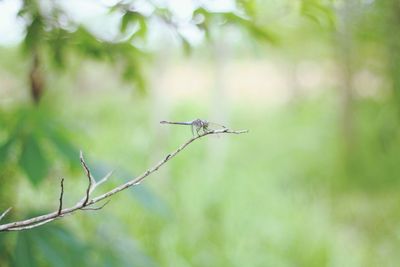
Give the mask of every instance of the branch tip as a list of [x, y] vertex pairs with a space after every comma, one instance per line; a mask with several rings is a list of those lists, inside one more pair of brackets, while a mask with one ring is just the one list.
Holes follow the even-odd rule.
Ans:
[[98, 207], [82, 207], [81, 210], [99, 210], [105, 207], [111, 200], [112, 199], [108, 199], [105, 203]]
[[60, 215], [62, 212], [63, 201], [64, 187], [64, 178], [62, 178], [60, 184], [61, 189], [60, 193], [59, 202], [59, 206], [57, 214]]
[[0, 216], [0, 222], [12, 209], [12, 207], [9, 207], [8, 209], [3, 212]]
[[96, 186], [97, 186], [105, 182], [110, 178], [114, 171], [113, 170], [111, 171], [105, 175], [102, 179], [97, 182], [96, 181]]
[[85, 161], [83, 157], [83, 154], [81, 150], [80, 152], [80, 158], [81, 164], [83, 168], [88, 179], [88, 186], [86, 190], [86, 196], [82, 204], [82, 207], [86, 206], [89, 200], [90, 194], [92, 191], [92, 186], [96, 184], [96, 182], [92, 175], [91, 174], [90, 170]]

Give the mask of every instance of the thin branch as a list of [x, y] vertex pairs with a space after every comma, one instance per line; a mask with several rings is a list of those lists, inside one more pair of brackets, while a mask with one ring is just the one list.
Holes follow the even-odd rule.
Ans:
[[98, 207], [84, 207], [80, 209], [82, 210], [99, 210], [106, 206], [111, 200], [110, 199], [105, 202], [105, 203]]
[[94, 184], [89, 192], [89, 194], [90, 196], [92, 192], [99, 186], [109, 180], [109, 176], [110, 178], [113, 173], [113, 171], [110, 171], [110, 172], [106, 174], [103, 178]]
[[11, 212], [12, 207], [9, 207], [8, 209], [3, 212], [0, 216], [0, 221], [7, 215], [10, 210]]
[[[106, 182], [113, 173], [113, 171], [111, 171], [105, 175], [102, 179], [97, 182], [93, 179], [91, 185], [90, 183], [87, 189], [89, 189], [89, 191], [86, 191], [86, 194], [84, 198], [83, 197], [79, 203], [83, 206], [86, 206], [88, 202], [90, 196], [97, 187]], [[86, 171], [85, 172], [86, 174]], [[89, 194], [89, 197], [88, 196]]]
[[8, 231], [17, 231], [26, 230], [38, 227], [39, 226], [43, 225], [55, 220], [56, 219], [60, 218], [63, 216], [58, 216], [38, 223], [25, 226], [12, 228], [5, 230]]
[[[88, 167], [84, 161], [82, 151], [80, 155], [80, 160], [86, 175], [88, 177], [89, 183], [87, 188], [85, 197], [74, 206], [69, 208], [60, 209], [57, 211], [47, 214], [20, 221], [0, 225], [0, 231], [16, 231], [30, 229], [34, 228], [73, 213], [80, 210], [97, 210], [103, 208], [108, 202], [97, 208], [93, 207], [89, 208], [92, 205], [124, 190], [128, 188], [139, 184], [148, 176], [157, 170], [174, 157], [193, 142], [208, 135], [219, 134], [240, 134], [247, 133], [247, 130], [234, 131], [227, 128], [217, 130], [209, 131], [191, 138], [180, 146], [174, 151], [168, 154], [159, 162], [154, 166], [145, 171], [142, 175], [132, 179], [121, 185], [101, 195], [90, 200], [90, 195], [95, 188], [100, 184], [106, 181], [110, 177], [111, 173], [107, 175], [97, 183], [93, 178]], [[4, 217], [10, 209], [7, 209], [0, 217], [0, 219]], [[62, 199], [62, 192], [60, 195], [60, 199]], [[63, 193], [63, 185], [61, 190]]]
[[60, 215], [62, 210], [63, 201], [64, 185], [64, 178], [62, 178], [60, 188], [61, 186], [61, 190], [59, 200], [59, 204], [58, 215]]
[[96, 187], [107, 181], [111, 176], [113, 173], [113, 171], [111, 171], [105, 175], [102, 179], [97, 182], [96, 183]]
[[90, 170], [84, 160], [83, 156], [83, 152], [81, 150], [80, 152], [80, 161], [83, 168], [88, 178], [88, 186], [86, 190], [86, 196], [84, 201], [83, 202], [83, 206], [85, 206], [89, 200], [90, 195], [92, 187], [96, 182], [95, 181], [91, 174]]

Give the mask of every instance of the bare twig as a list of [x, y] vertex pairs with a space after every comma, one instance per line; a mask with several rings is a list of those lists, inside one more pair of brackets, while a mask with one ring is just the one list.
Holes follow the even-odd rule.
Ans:
[[102, 179], [97, 182], [96, 181], [96, 186], [93, 188], [95, 188], [105, 182], [110, 178], [113, 173], [113, 171], [111, 171], [105, 175]]
[[[17, 231], [35, 228], [42, 225], [80, 210], [97, 210], [103, 208], [108, 202], [99, 207], [89, 207], [94, 204], [122, 191], [128, 188], [139, 184], [148, 176], [157, 170], [167, 162], [173, 158], [190, 144], [198, 139], [199, 139], [208, 135], [227, 133], [225, 134], [238, 134], [247, 133], [247, 130], [235, 131], [226, 128], [224, 128], [219, 130], [209, 131], [191, 138], [180, 146], [174, 151], [166, 156], [154, 166], [145, 171], [142, 175], [132, 179], [121, 185], [97, 197], [90, 199], [91, 194], [97, 186], [105, 182], [111, 175], [111, 173], [108, 174], [98, 182], [93, 178], [90, 171], [83, 158], [83, 152], [80, 153], [80, 160], [86, 175], [88, 178], [89, 184], [86, 190], [85, 197], [74, 206], [69, 208], [62, 209], [63, 185], [63, 179], [61, 183], [60, 204], [58, 211], [47, 214], [20, 221], [18, 221], [0, 225], [0, 231]], [[9, 211], [11, 208], [0, 214], [0, 221]]]
[[12, 207], [9, 207], [8, 209], [3, 212], [0, 216], [0, 221], [7, 215], [10, 210], [11, 212]]
[[84, 207], [89, 200], [90, 195], [92, 187], [96, 182], [95, 181], [91, 174], [91, 173], [87, 165], [84, 160], [83, 156], [83, 152], [81, 150], [80, 153], [80, 161], [83, 168], [88, 178], [88, 186], [86, 192], [86, 196], [83, 202], [83, 205]]
[[38, 223], [32, 224], [25, 226], [18, 227], [12, 228], [7, 229], [6, 231], [17, 231], [26, 230], [38, 227], [39, 226], [43, 225], [55, 220], [56, 219], [60, 218], [63, 216], [60, 216], [45, 220]]
[[60, 183], [61, 190], [59, 200], [59, 204], [58, 215], [60, 215], [62, 210], [63, 201], [64, 185], [64, 178], [61, 179], [61, 185]]
[[98, 207], [84, 207], [80, 209], [82, 210], [99, 210], [101, 209], [108, 204], [111, 200], [110, 199], [105, 202], [105, 203]]

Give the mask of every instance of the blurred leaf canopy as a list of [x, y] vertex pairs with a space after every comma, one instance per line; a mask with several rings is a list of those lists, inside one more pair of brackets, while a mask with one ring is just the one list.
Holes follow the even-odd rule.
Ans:
[[[192, 260], [199, 266], [211, 265], [209, 259], [228, 266], [258, 264], [261, 256], [280, 266], [292, 266], [300, 263], [305, 266], [319, 266], [329, 264], [342, 247], [342, 240], [351, 239], [350, 246], [357, 247], [362, 267], [367, 261], [378, 262], [374, 257], [378, 254], [389, 262], [397, 252], [393, 248], [398, 247], [398, 238], [385, 239], [385, 234], [394, 232], [395, 228], [383, 217], [390, 213], [397, 214], [396, 195], [398, 177], [400, 94], [400, 5], [397, 0], [379, 1], [358, 0], [354, 1], [312, 0], [289, 1], [236, 0], [231, 10], [212, 9], [211, 1], [197, 1], [190, 16], [182, 19], [164, 1], [121, 1], [113, 5], [104, 5], [107, 18], [116, 18], [109, 32], [104, 33], [76, 19], [60, 1], [23, 0], [17, 19], [23, 22], [25, 34], [19, 52], [23, 56], [17, 59], [24, 67], [17, 66], [3, 51], [4, 63], [13, 72], [22, 68], [28, 85], [24, 89], [31, 91], [31, 100], [0, 106], [0, 212], [14, 203], [19, 186], [37, 192], [49, 182], [56, 183], [58, 172], [75, 177], [74, 171], [79, 168], [78, 149], [91, 135], [85, 132], [78, 137], [83, 128], [76, 120], [86, 124], [85, 118], [66, 119], [60, 110], [71, 103], [56, 100], [63, 97], [62, 88], [45, 101], [40, 101], [55, 80], [48, 79], [76, 68], [81, 61], [92, 60], [109, 64], [121, 79], [134, 87], [135, 91], [145, 96], [147, 86], [146, 65], [154, 54], [151, 40], [157, 32], [167, 29], [181, 45], [182, 50], [190, 51], [195, 45], [182, 30], [189, 25], [203, 34], [207, 41], [213, 41], [225, 26], [239, 31], [243, 42], [256, 40], [282, 49], [284, 54], [294, 60], [292, 71], [299, 67], [297, 60], [305, 55], [317, 61], [317, 69], [322, 68], [326, 62], [335, 63], [332, 78], [340, 83], [341, 102], [350, 103], [349, 107], [334, 105], [331, 95], [319, 101], [291, 105], [290, 109], [271, 114], [239, 113], [237, 121], [253, 123], [256, 137], [235, 147], [235, 155], [253, 155], [242, 164], [230, 157], [225, 175], [230, 184], [218, 184], [225, 190], [198, 193], [206, 175], [191, 173], [199, 165], [193, 160], [185, 158], [186, 169], [181, 165], [171, 171], [178, 177], [187, 177], [185, 170], [198, 179], [195, 189], [184, 182], [168, 187], [174, 194], [172, 199], [182, 217], [175, 218], [160, 197], [148, 187], [141, 187], [126, 196], [137, 200], [132, 205], [110, 211], [126, 221], [112, 224], [104, 232], [99, 218], [77, 217], [78, 227], [72, 223], [66, 227], [54, 224], [29, 232], [6, 236], [0, 235], [0, 266], [69, 266], [77, 262], [87, 266], [153, 266], [154, 262], [133, 243], [132, 236], [139, 236], [150, 254], [162, 263], [173, 261], [179, 255], [178, 266], [187, 266]], [[355, 148], [349, 156], [343, 152], [343, 144], [335, 134], [340, 131], [334, 122], [353, 118]], [[351, 86], [359, 80], [368, 86], [371, 77], [379, 77], [380, 84], [375, 97], [367, 98], [356, 96]], [[116, 118], [111, 104], [96, 115], [111, 129]], [[102, 164], [96, 159], [90, 164], [97, 179], [112, 169], [108, 163]], [[109, 183], [114, 186], [137, 174], [130, 170], [117, 173], [118, 178]], [[149, 114], [140, 114], [142, 108], [130, 109], [133, 120], [145, 120]], [[30, 215], [29, 206], [12, 214], [10, 219]], [[247, 207], [261, 207], [260, 200], [270, 209], [264, 215]], [[138, 206], [150, 212], [145, 215], [125, 214]], [[149, 157], [135, 155], [133, 164], [146, 163]], [[236, 251], [247, 253], [242, 258], [234, 259], [233, 245]], [[243, 235], [256, 237], [248, 241], [236, 232], [239, 226]], [[199, 205], [201, 197], [206, 206], [193, 210], [190, 205]], [[335, 227], [344, 229], [338, 243]], [[111, 134], [110, 143], [116, 144], [119, 137]], [[254, 182], [250, 183], [242, 178], [251, 175]], [[168, 42], [157, 44], [167, 51]], [[249, 190], [260, 193], [247, 198]], [[103, 243], [109, 238], [116, 247]], [[315, 235], [314, 243], [304, 246]], [[150, 148], [147, 143], [142, 143], [143, 150]], [[166, 218], [177, 225], [167, 225]], [[149, 136], [137, 129], [138, 135]], [[331, 214], [326, 218], [326, 205]], [[46, 190], [56, 196], [55, 189]], [[367, 72], [368, 76], [356, 76]], [[85, 250], [90, 257], [81, 254]], [[188, 196], [194, 201], [185, 201]], [[78, 228], [82, 231], [66, 230]]]
[[[76, 22], [58, 1], [24, 0], [18, 15], [24, 22], [26, 34], [23, 43], [23, 50], [26, 57], [32, 58], [33, 62], [30, 73], [31, 89], [35, 102], [39, 102], [46, 89], [45, 76], [54, 69], [61, 72], [70, 66], [68, 60], [75, 57], [92, 59], [108, 62], [117, 66], [122, 78], [134, 82], [137, 90], [144, 92], [146, 87], [145, 79], [142, 68], [149, 55], [149, 50], [144, 48], [141, 44], [146, 43], [150, 33], [149, 29], [151, 22], [164, 23], [174, 31], [185, 47], [190, 47], [190, 42], [178, 32], [182, 23], [171, 10], [162, 5], [149, 1], [151, 12], [141, 11], [137, 1], [121, 1], [114, 5], [107, 7], [109, 16], [117, 14], [120, 18], [116, 36], [105, 38], [91, 31], [86, 25]], [[24, 107], [19, 110], [4, 112], [6, 136], [0, 143], [0, 155], [3, 164], [10, 164], [13, 159], [17, 158], [19, 166], [33, 184], [39, 185], [48, 172], [51, 165], [47, 150], [51, 149], [61, 155], [73, 165], [77, 150], [69, 139], [68, 130], [48, 111], [48, 107], [43, 106], [36, 108]], [[265, 25], [260, 26], [252, 23], [251, 14], [252, 1], [238, 2], [237, 10], [222, 12], [214, 12], [201, 3], [195, 9], [189, 23], [201, 29], [209, 37], [212, 28], [226, 23], [231, 23], [241, 27], [255, 37], [275, 43], [276, 38], [267, 30]]]

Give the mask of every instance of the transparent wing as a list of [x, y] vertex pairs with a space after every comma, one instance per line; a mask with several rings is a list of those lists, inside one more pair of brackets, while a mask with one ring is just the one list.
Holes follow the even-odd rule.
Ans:
[[227, 127], [224, 126], [220, 124], [212, 122], [208, 122], [208, 130], [219, 130], [227, 128]]

